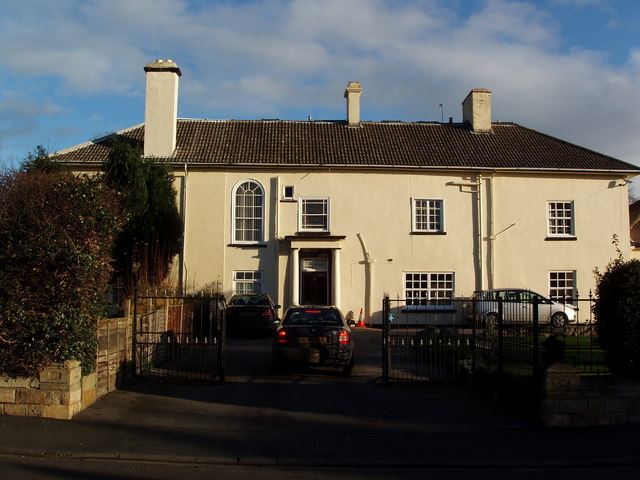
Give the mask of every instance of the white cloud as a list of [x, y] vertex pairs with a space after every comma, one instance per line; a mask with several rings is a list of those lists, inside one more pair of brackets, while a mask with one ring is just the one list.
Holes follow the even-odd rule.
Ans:
[[[183, 116], [217, 118], [305, 117], [308, 113], [317, 118], [344, 118], [343, 88], [350, 79], [363, 82], [362, 111], [365, 119], [440, 120], [440, 110], [435, 105], [443, 102], [445, 117], [460, 118], [460, 103], [472, 87], [490, 88], [494, 93], [494, 119], [513, 121], [640, 164], [640, 120], [636, 112], [640, 99], [640, 49], [632, 50], [627, 64], [617, 68], [606, 63], [606, 54], [578, 47], [568, 52], [561, 51], [563, 28], [560, 19], [534, 1], [489, 0], [472, 4], [439, 0], [411, 1], [371, 0], [260, 0], [247, 2], [167, 0], [132, 0], [88, 1], [24, 0], [12, 3], [0, 18], [0, 60], [9, 74], [25, 78], [54, 78], [55, 104], [81, 95], [89, 97], [116, 95], [141, 101], [144, 91], [143, 65], [158, 58], [173, 58], [182, 68], [180, 111]], [[588, 7], [590, 0], [549, 0], [548, 8]], [[19, 80], [9, 88], [20, 88]]]

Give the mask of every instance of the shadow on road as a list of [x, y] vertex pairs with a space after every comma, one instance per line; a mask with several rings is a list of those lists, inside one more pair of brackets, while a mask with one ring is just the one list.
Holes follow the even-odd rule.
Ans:
[[[225, 370], [227, 382], [241, 382], [253, 378], [268, 376], [272, 376], [271, 359], [271, 337], [259, 336], [237, 336], [227, 337], [225, 353]], [[351, 376], [341, 380], [338, 371], [329, 369], [307, 369], [304, 373], [305, 377], [314, 377], [321, 381], [323, 376], [333, 381], [367, 381], [372, 382], [381, 381], [382, 375], [382, 357], [381, 342], [382, 334], [380, 330], [372, 329], [353, 329], [355, 350], [354, 354], [355, 366]], [[278, 378], [285, 382], [289, 382], [296, 378], [297, 372], [274, 377], [273, 382]]]

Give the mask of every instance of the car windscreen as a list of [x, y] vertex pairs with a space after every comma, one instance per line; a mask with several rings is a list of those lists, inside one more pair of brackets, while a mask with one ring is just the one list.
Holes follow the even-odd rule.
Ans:
[[312, 324], [342, 326], [343, 324], [340, 314], [334, 310], [330, 309], [297, 309], [289, 311], [283, 322], [283, 325], [314, 325]]
[[251, 296], [236, 296], [229, 301], [230, 305], [239, 306], [247, 305], [252, 306], [264, 306], [268, 305], [267, 299], [263, 297]]

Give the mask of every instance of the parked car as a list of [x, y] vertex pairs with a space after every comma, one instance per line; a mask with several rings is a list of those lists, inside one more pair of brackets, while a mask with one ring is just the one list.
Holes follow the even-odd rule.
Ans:
[[227, 331], [231, 334], [244, 332], [251, 333], [262, 333], [270, 335], [274, 332], [279, 322], [278, 310], [282, 307], [276, 305], [268, 294], [237, 294], [232, 296], [228, 303], [226, 310], [226, 317]]
[[352, 372], [354, 361], [354, 348], [352, 334], [350, 326], [339, 309], [333, 306], [293, 306], [288, 309], [274, 335], [272, 352], [274, 374], [289, 370], [292, 367], [326, 367], [339, 368], [343, 374], [348, 375]]
[[473, 307], [475, 303], [475, 318], [482, 320], [483, 325], [494, 326], [498, 324], [498, 308], [499, 300], [502, 300], [503, 324], [521, 324], [533, 322], [533, 302], [538, 301], [538, 318], [539, 324], [550, 324], [554, 327], [562, 327], [569, 323], [575, 323], [577, 319], [577, 307], [570, 304], [564, 304], [549, 299], [537, 293], [524, 289], [506, 288], [475, 292], [467, 304], [466, 318], [473, 319]]

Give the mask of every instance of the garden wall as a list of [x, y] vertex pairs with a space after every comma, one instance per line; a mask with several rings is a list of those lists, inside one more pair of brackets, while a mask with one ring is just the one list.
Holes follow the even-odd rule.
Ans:
[[608, 425], [632, 423], [640, 423], [640, 381], [633, 381], [625, 380], [612, 376], [579, 376], [577, 370], [570, 366], [560, 363], [555, 363], [548, 369], [543, 387], [541, 411], [543, 424], [547, 426], [581, 426]]
[[132, 317], [128, 316], [121, 318], [106, 318], [99, 321], [97, 360], [96, 372], [82, 377], [79, 361], [69, 360], [59, 364], [53, 364], [44, 369], [37, 377], [19, 378], [14, 379], [0, 375], [0, 414], [21, 416], [44, 417], [62, 419], [70, 419], [77, 413], [92, 404], [98, 398], [114, 390], [130, 379], [133, 375]]
[[59, 364], [53, 364], [45, 368], [38, 377], [16, 378], [0, 377], [0, 413], [8, 415], [70, 419], [75, 414], [92, 404], [97, 399], [96, 388], [96, 372], [82, 377], [80, 363], [75, 360], [69, 360]]

